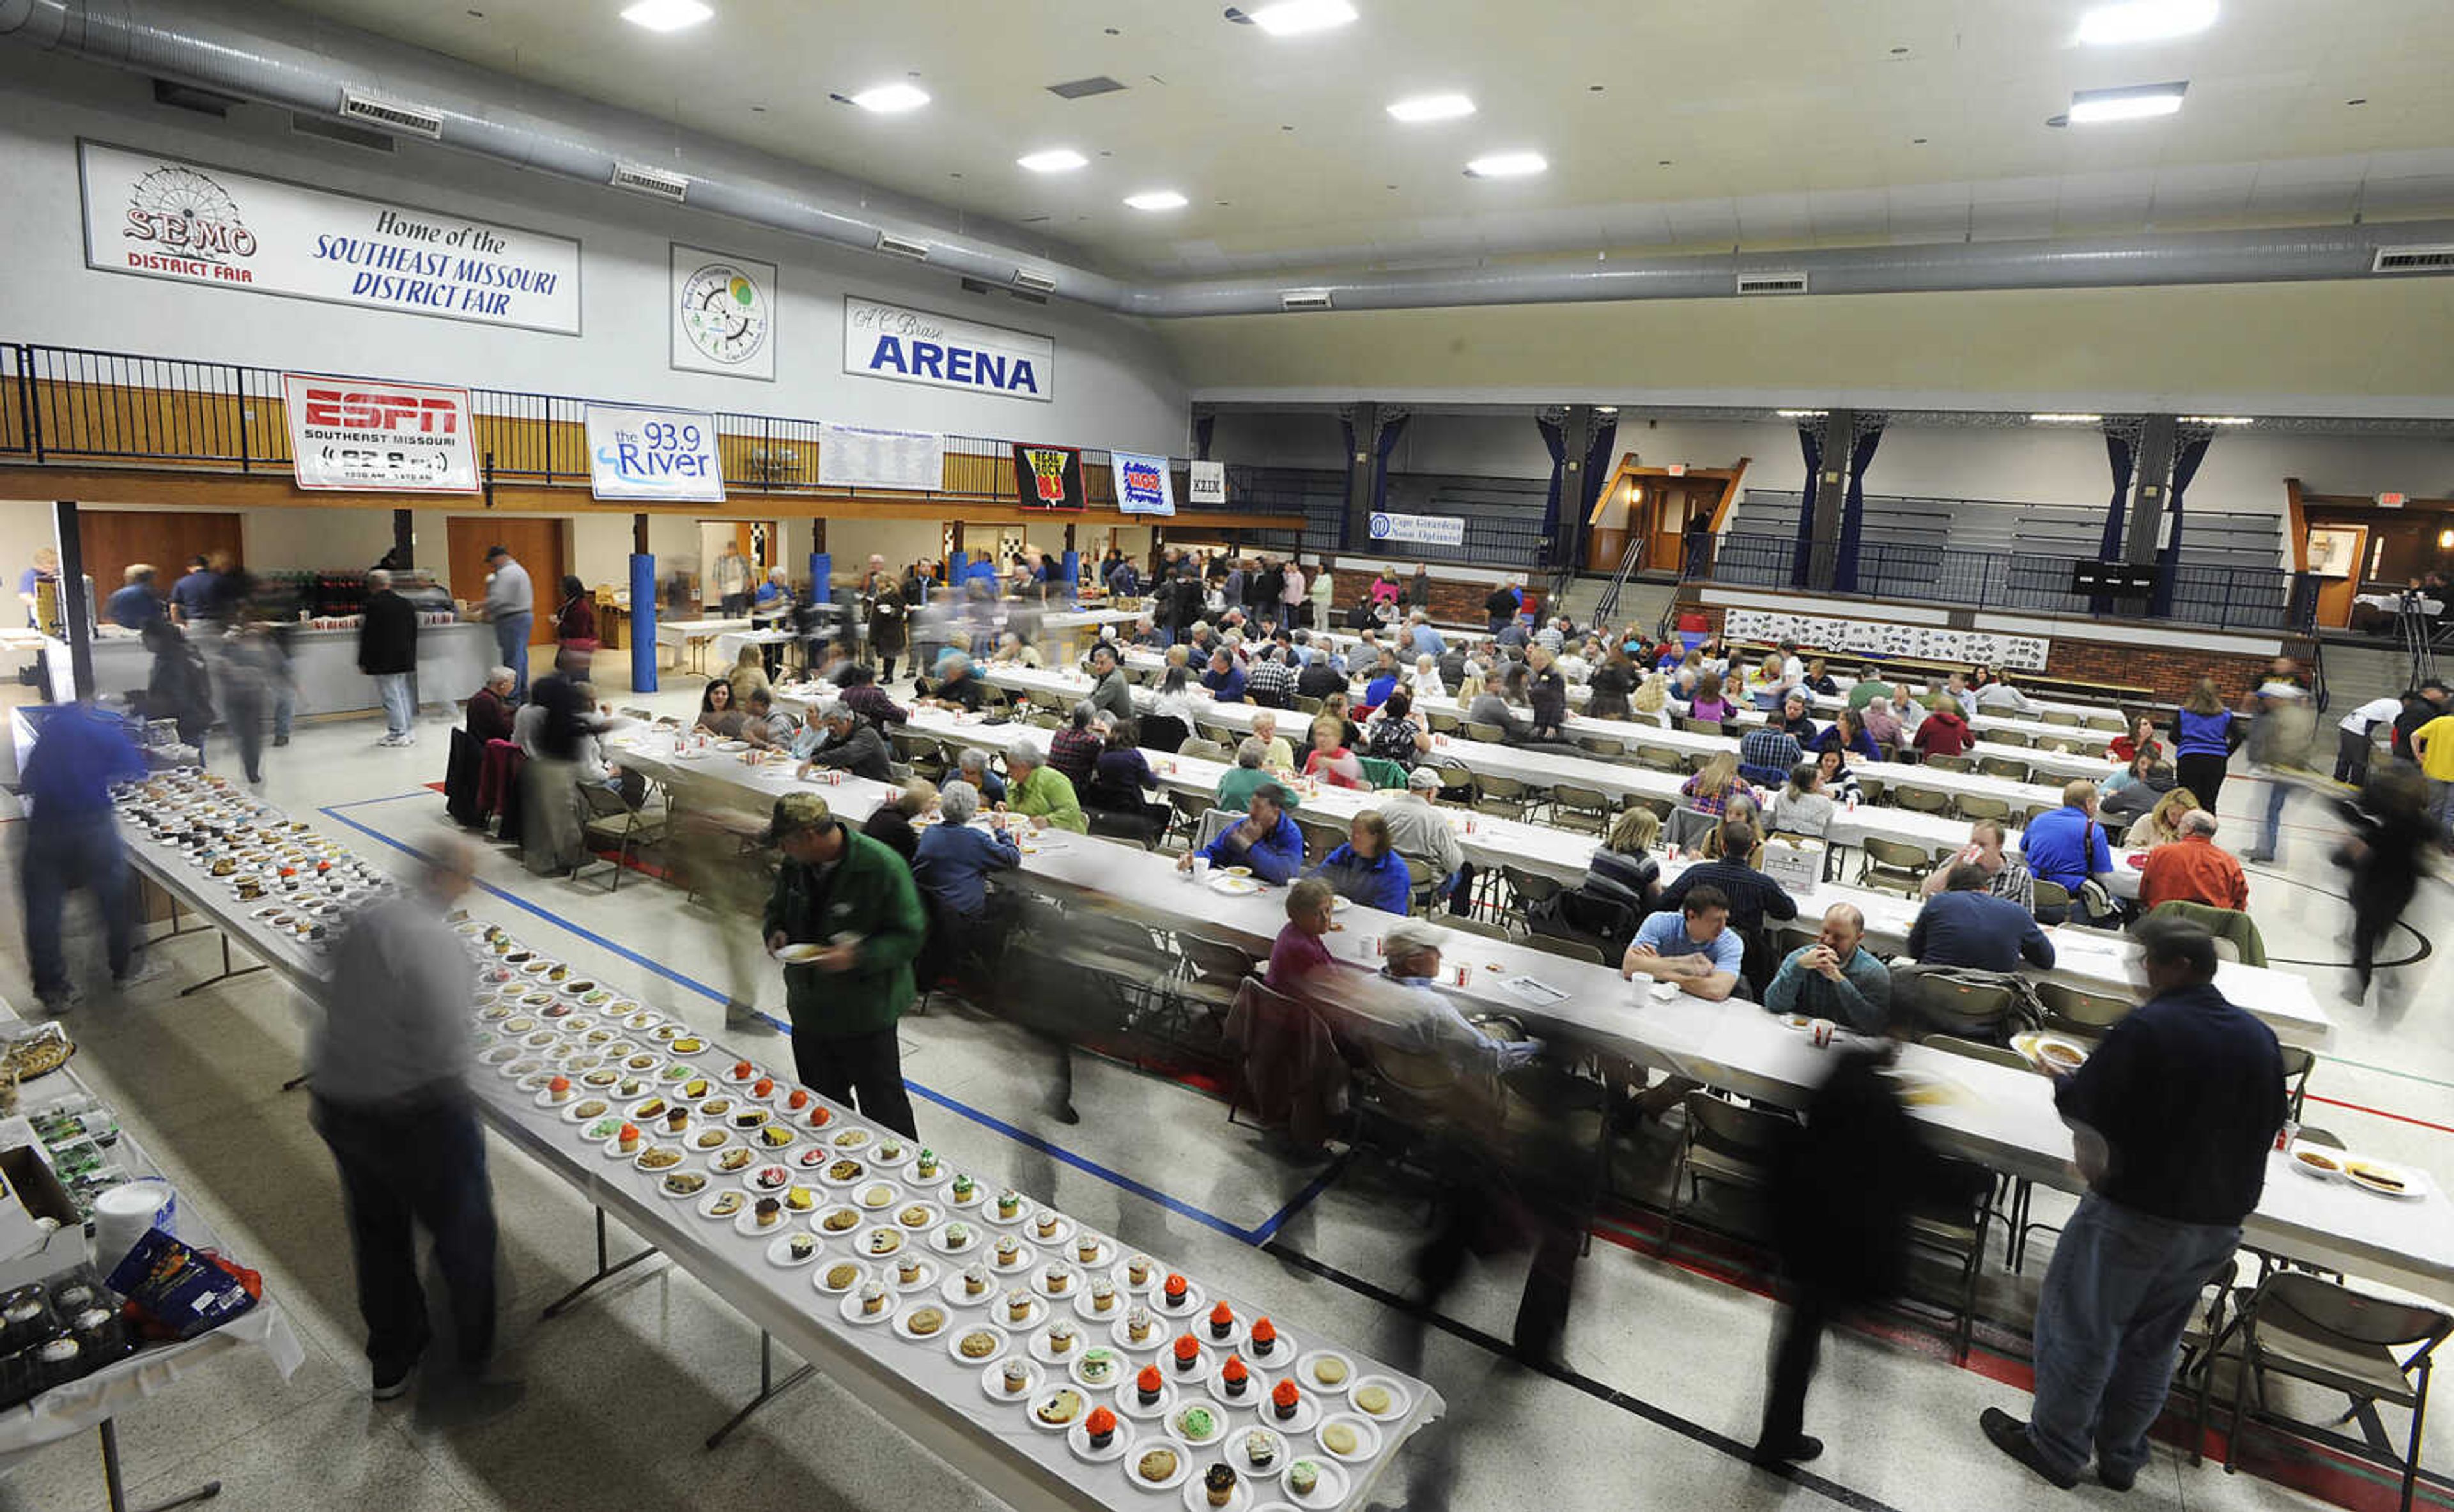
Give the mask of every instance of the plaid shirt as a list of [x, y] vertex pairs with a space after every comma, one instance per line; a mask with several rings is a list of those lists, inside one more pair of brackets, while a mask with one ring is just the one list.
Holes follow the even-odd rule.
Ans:
[[1740, 742], [1740, 774], [1750, 781], [1762, 785], [1785, 783], [1792, 768], [1802, 759], [1802, 751], [1796, 737], [1784, 730], [1767, 723], [1750, 731]]
[[1284, 707], [1296, 688], [1298, 675], [1290, 664], [1274, 657], [1253, 661], [1246, 673], [1246, 694], [1256, 701]]
[[889, 724], [901, 724], [909, 721], [909, 713], [895, 702], [885, 691], [875, 683], [864, 683], [841, 692], [840, 700], [851, 711], [883, 730]]
[[1050, 738], [1048, 765], [1067, 776], [1079, 788], [1090, 782], [1099, 756], [1104, 748], [1104, 739], [1096, 729], [1076, 729], [1070, 726], [1054, 733]]

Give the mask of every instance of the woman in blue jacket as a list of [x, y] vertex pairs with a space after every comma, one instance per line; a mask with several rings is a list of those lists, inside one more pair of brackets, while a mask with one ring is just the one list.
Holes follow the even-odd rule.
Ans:
[[2243, 734], [2232, 713], [2223, 706], [2212, 677], [2202, 677], [2176, 714], [2170, 728], [2176, 751], [2177, 782], [2199, 796], [2205, 811], [2215, 814], [2231, 752], [2242, 743]]
[[1838, 714], [1834, 722], [1813, 737], [1806, 749], [1816, 753], [1837, 748], [1870, 762], [1881, 762], [1884, 758], [1857, 712], [1844, 710]]
[[1354, 902], [1401, 916], [1407, 913], [1412, 881], [1408, 868], [1392, 848], [1385, 819], [1375, 810], [1359, 812], [1351, 824], [1349, 842], [1335, 849], [1308, 875], [1329, 882], [1335, 891]]

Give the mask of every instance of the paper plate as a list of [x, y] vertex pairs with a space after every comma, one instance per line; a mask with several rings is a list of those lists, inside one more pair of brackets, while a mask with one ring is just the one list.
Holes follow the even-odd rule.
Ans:
[[[1119, 1459], [1129, 1482], [1140, 1489], [1152, 1492], [1171, 1491], [1181, 1485], [1191, 1477], [1195, 1467], [1195, 1450], [1165, 1434], [1151, 1434], [1140, 1439], [1131, 1453]], [[1173, 1473], [1157, 1481], [1147, 1480], [1139, 1472], [1138, 1465], [1141, 1456], [1158, 1448], [1170, 1449], [1175, 1454], [1176, 1462]]]
[[1263, 891], [1263, 884], [1248, 877], [1215, 875], [1206, 882], [1210, 890], [1228, 896], [1250, 896]]
[[[1349, 1488], [1349, 1479], [1343, 1467], [1335, 1460], [1298, 1455], [1295, 1461], [1290, 1461], [1280, 1479], [1282, 1493], [1288, 1502], [1299, 1508], [1334, 1508], [1345, 1500]], [[1317, 1468], [1318, 1478], [1310, 1495], [1297, 1494], [1292, 1487], [1293, 1466], [1297, 1462], [1309, 1462]]]
[[2398, 1163], [2353, 1155], [2343, 1161], [2343, 1176], [2351, 1184], [2378, 1195], [2405, 1200], [2417, 1200], [2426, 1196], [2427, 1178], [2419, 1171]]
[[1068, 1444], [1078, 1459], [1090, 1463], [1107, 1463], [1121, 1458], [1135, 1441], [1137, 1430], [1132, 1421], [1119, 1416], [1115, 1431], [1106, 1449], [1096, 1449], [1091, 1446], [1086, 1413], [1084, 1421], [1077, 1422], [1069, 1429], [1066, 1436]]
[[855, 1286], [853, 1290], [843, 1294], [837, 1307], [838, 1314], [845, 1321], [865, 1326], [890, 1322], [897, 1313], [899, 1300], [890, 1291], [884, 1300], [880, 1312], [871, 1313], [864, 1310], [859, 1287]]
[[1047, 1374], [1043, 1367], [1026, 1358], [1021, 1360], [1026, 1371], [1025, 1383], [1018, 1392], [1006, 1391], [1003, 1381], [1004, 1369], [1012, 1357], [1006, 1360], [994, 1361], [983, 1369], [978, 1377], [983, 1393], [995, 1401], [1021, 1405], [1033, 1399], [1046, 1381]]
[[[894, 1324], [896, 1334], [908, 1341], [925, 1343], [940, 1338], [956, 1325], [954, 1316], [948, 1309], [933, 1302], [903, 1306], [898, 1312]], [[935, 1314], [935, 1326], [933, 1332], [923, 1333], [915, 1328], [915, 1320], [924, 1320], [929, 1314]]]
[[[814, 1263], [824, 1253], [824, 1241], [818, 1236], [805, 1233], [784, 1235], [769, 1245], [765, 1255], [770, 1263], [789, 1269]], [[796, 1241], [806, 1241], [809, 1246], [807, 1253], [795, 1256], [792, 1248]]]
[[[1323, 1418], [1316, 1432], [1321, 1449], [1336, 1459], [1348, 1463], [1366, 1463], [1378, 1454], [1381, 1441], [1381, 1433], [1373, 1421], [1359, 1414], [1341, 1413]], [[1355, 1441], [1352, 1447], [1342, 1450], [1332, 1445], [1328, 1440], [1341, 1430], [1354, 1433]]]
[[[946, 1347], [950, 1355], [958, 1364], [973, 1365], [1000, 1361], [1012, 1351], [1012, 1338], [1005, 1330], [975, 1320], [967, 1323], [956, 1324], [950, 1321]], [[987, 1335], [993, 1345], [983, 1353], [970, 1356], [964, 1352], [965, 1341], [974, 1336]]]
[[[1356, 1381], [1350, 1390], [1349, 1401], [1355, 1411], [1364, 1417], [1382, 1422], [1392, 1422], [1402, 1419], [1410, 1408], [1411, 1399], [1408, 1389], [1396, 1380], [1384, 1375], [1371, 1375]], [[1374, 1387], [1386, 1399], [1386, 1404], [1375, 1411], [1375, 1406], [1381, 1399], [1374, 1394]]]
[[1179, 1500], [1188, 1512], [1250, 1512], [1255, 1503], [1255, 1491], [1251, 1480], [1238, 1473], [1227, 1501], [1213, 1506], [1205, 1478], [1212, 1462], [1206, 1462], [1200, 1466], [1201, 1474], [1189, 1476], [1181, 1488]]

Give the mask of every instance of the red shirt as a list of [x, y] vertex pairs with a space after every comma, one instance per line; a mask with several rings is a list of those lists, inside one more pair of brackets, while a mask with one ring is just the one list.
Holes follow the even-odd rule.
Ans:
[[2151, 737], [2142, 746], [2135, 741], [2131, 736], [2125, 734], [2116, 737], [2110, 742], [2109, 753], [2113, 758], [2126, 764], [2143, 750], [2153, 757], [2161, 760], [2163, 751], [2162, 743]]
[[2192, 901], [2232, 910], [2245, 910], [2248, 898], [2245, 877], [2240, 862], [2203, 836], [2191, 835], [2150, 850], [2142, 874], [2140, 902], [2147, 910], [2169, 900]]
[[1322, 937], [1312, 935], [1290, 920], [1275, 938], [1266, 972], [1266, 980], [1275, 991], [1291, 994], [1297, 991], [1304, 978], [1317, 971], [1331, 969], [1335, 963]]
[[1958, 756], [1963, 753], [1971, 742], [1969, 728], [1958, 716], [1939, 711], [1930, 714], [1918, 727], [1914, 738], [1915, 747], [1927, 756]]

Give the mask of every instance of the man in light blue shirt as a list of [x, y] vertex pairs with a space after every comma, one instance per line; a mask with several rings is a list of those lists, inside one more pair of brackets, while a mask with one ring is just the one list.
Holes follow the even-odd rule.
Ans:
[[[1410, 990], [1396, 999], [1361, 996], [1344, 1007], [1378, 1021], [1395, 1047], [1443, 1058], [1458, 1069], [1496, 1073], [1524, 1065], [1539, 1054], [1543, 1045], [1537, 1039], [1507, 1040], [1496, 1038], [1469, 1019], [1440, 987], [1442, 930], [1421, 919], [1404, 918], [1385, 935], [1382, 977]], [[1416, 1011], [1409, 1020], [1394, 1017], [1403, 1007]]]
[[1417, 610], [1410, 616], [1413, 654], [1417, 655], [1430, 655], [1436, 658], [1445, 654], [1446, 648], [1444, 637], [1429, 621], [1426, 613]]
[[1688, 889], [1680, 910], [1653, 913], [1641, 924], [1621, 963], [1622, 978], [1642, 974], [1658, 980], [1676, 981], [1689, 994], [1711, 1000], [1726, 1000], [1738, 988], [1743, 954], [1743, 940], [1728, 927], [1730, 902], [1720, 889], [1708, 883]]
[[503, 545], [494, 545], [485, 554], [491, 575], [485, 594], [483, 612], [493, 627], [501, 662], [513, 670], [513, 703], [526, 699], [529, 680], [529, 643], [533, 616], [533, 592], [529, 575]]

